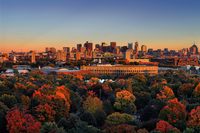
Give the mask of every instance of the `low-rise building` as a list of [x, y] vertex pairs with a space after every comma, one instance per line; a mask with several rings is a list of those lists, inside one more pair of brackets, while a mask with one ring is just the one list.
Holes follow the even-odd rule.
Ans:
[[153, 66], [137, 65], [97, 65], [95, 66], [83, 66], [82, 65], [81, 70], [85, 70], [95, 74], [106, 75], [126, 75], [139, 73], [148, 74], [157, 74], [158, 72], [158, 66]]

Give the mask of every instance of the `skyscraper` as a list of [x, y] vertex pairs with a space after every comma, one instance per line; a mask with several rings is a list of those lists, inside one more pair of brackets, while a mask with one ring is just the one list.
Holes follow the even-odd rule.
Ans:
[[35, 63], [36, 62], [35, 55], [36, 57], [35, 51], [31, 51], [31, 63]]
[[110, 42], [110, 47], [113, 49], [115, 49], [117, 45], [117, 43], [115, 42]]
[[66, 61], [66, 52], [62, 50], [58, 50], [56, 54], [56, 60], [59, 61]]
[[84, 45], [84, 46], [86, 49], [87, 54], [88, 56], [92, 56], [93, 44], [94, 43], [90, 43], [87, 41]]
[[70, 47], [63, 47], [63, 51], [66, 53], [66, 57], [69, 58], [70, 58]]
[[138, 54], [139, 48], [139, 43], [137, 42], [135, 42], [135, 50], [134, 48], [136, 54], [137, 52]]
[[128, 43], [128, 49], [133, 49], [133, 43]]
[[190, 48], [190, 54], [194, 55], [198, 54], [198, 48], [196, 44], [193, 44]]
[[82, 44], [77, 44], [77, 51], [80, 52], [81, 52]]
[[85, 47], [87, 51], [92, 51], [93, 49], [93, 43], [89, 43], [88, 41], [84, 44], [84, 48]]
[[144, 53], [148, 52], [147, 51], [147, 46], [146, 45], [142, 45], [141, 47], [141, 51]]

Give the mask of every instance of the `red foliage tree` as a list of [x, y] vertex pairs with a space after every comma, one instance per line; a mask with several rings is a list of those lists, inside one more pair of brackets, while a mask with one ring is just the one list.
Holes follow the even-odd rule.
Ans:
[[178, 122], [179, 121], [184, 121], [186, 118], [186, 109], [185, 105], [184, 105], [177, 100], [177, 98], [175, 98], [173, 99], [168, 101], [166, 106], [160, 111], [159, 117], [164, 120], [168, 121], [170, 124], [174, 124]]
[[13, 109], [7, 113], [6, 117], [7, 123], [7, 127], [10, 133], [39, 133], [40, 131], [41, 126], [40, 122], [36, 121], [32, 115], [21, 112], [20, 111], [18, 108], [15, 108]]
[[192, 109], [190, 113], [189, 112], [189, 116], [187, 124], [189, 127], [198, 127], [199, 126], [200, 128], [200, 106], [199, 106], [197, 107], [195, 108], [197, 109]]
[[51, 106], [46, 103], [47, 104], [42, 105], [38, 105], [36, 108], [36, 113], [38, 118], [41, 122], [48, 121], [49, 122], [50, 121], [54, 121], [55, 113], [56, 113], [52, 108]]
[[156, 125], [156, 130], [162, 133], [166, 133], [172, 131], [181, 132], [179, 130], [171, 125], [167, 122], [163, 120], [160, 120]]

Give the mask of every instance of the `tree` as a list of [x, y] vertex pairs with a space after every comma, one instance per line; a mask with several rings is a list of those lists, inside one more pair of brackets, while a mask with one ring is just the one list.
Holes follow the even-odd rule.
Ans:
[[9, 109], [4, 103], [0, 102], [0, 131], [2, 132], [6, 132], [6, 114]]
[[172, 132], [176, 133], [180, 133], [180, 131], [176, 128], [171, 125], [167, 122], [162, 120], [160, 120], [156, 125], [156, 130], [161, 132], [162, 133], [168, 133]]
[[157, 94], [157, 98], [163, 100], [167, 100], [171, 99], [175, 97], [174, 94], [173, 90], [169, 87], [168, 86], [164, 86], [162, 90], [161, 89], [160, 93]]
[[87, 112], [94, 114], [97, 110], [103, 110], [103, 103], [102, 102], [98, 97], [94, 96], [88, 96], [84, 102], [83, 103], [83, 109]]
[[4, 94], [0, 97], [0, 101], [2, 102], [10, 108], [14, 107], [17, 102], [17, 100], [15, 96], [14, 95]]
[[63, 127], [67, 133], [99, 133], [100, 131], [100, 130], [90, 125], [89, 125], [85, 122], [80, 120], [80, 119], [77, 115], [73, 114], [70, 114], [68, 119], [66, 119], [62, 118], [59, 122], [58, 127]]
[[40, 128], [41, 126], [40, 122], [36, 121], [32, 115], [22, 112], [17, 108], [15, 108], [11, 109], [7, 114], [6, 117], [7, 123], [7, 127], [10, 133], [19, 133], [23, 132], [30, 133], [38, 133], [40, 132]]
[[192, 109], [190, 113], [189, 112], [188, 122], [187, 120], [187, 125], [190, 127], [200, 127], [200, 106], [197, 106], [196, 109]]
[[107, 124], [110, 125], [125, 124], [133, 121], [134, 119], [135, 118], [131, 115], [124, 113], [122, 113], [122, 114], [118, 112], [115, 112], [107, 116], [106, 121]]
[[44, 123], [44, 124], [41, 129], [40, 132], [41, 133], [66, 133], [64, 129], [61, 127], [59, 128], [55, 122], [48, 122]]
[[193, 93], [195, 97], [199, 97], [200, 95], [200, 82], [195, 88]]
[[136, 107], [134, 103], [136, 98], [135, 97], [132, 93], [126, 90], [123, 90], [116, 93], [116, 99], [114, 105], [114, 106], [117, 110], [132, 114], [132, 113], [136, 112]]
[[185, 97], [190, 97], [192, 94], [194, 85], [191, 83], [185, 83], [181, 85], [178, 89], [178, 95], [181, 95]]
[[[105, 128], [105, 132], [108, 133], [136, 133], [136, 131], [135, 126], [130, 125], [126, 124], [119, 124], [121, 125], [107, 126], [109, 127]], [[143, 133], [145, 133], [144, 131]]]
[[30, 98], [28, 96], [22, 95], [21, 95], [20, 99], [23, 106], [23, 108], [24, 108], [28, 109], [30, 104]]
[[164, 106], [162, 110], [161, 110], [159, 114], [159, 118], [166, 121], [175, 126], [180, 128], [184, 128], [185, 124], [186, 116], [187, 115], [186, 112], [186, 107], [175, 98], [173, 99], [168, 101], [166, 106]]
[[70, 99], [71, 103], [70, 108], [70, 112], [74, 112], [74, 113], [78, 111], [79, 111], [80, 107], [81, 107], [82, 99], [78, 93], [71, 90], [70, 95]]
[[54, 118], [56, 113], [50, 105], [46, 103], [47, 104], [41, 105], [41, 104], [37, 106], [36, 105], [35, 111], [37, 118], [42, 122], [47, 122], [54, 121]]

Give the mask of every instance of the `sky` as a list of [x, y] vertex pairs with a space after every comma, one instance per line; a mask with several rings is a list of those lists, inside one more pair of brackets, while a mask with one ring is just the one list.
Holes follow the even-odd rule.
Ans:
[[77, 43], [83, 43], [87, 41], [93, 42], [94, 44], [104, 42], [116, 41], [118, 45], [127, 45], [128, 42], [133, 42], [138, 41], [140, 45], [147, 45], [147, 47], [156, 49], [159, 48], [179, 49], [191, 46], [195, 41], [200, 48], [200, 0], [0, 0], [0, 51], [4, 51], [15, 50], [19, 51], [36, 50], [40, 51], [45, 49], [45, 47], [56, 47], [58, 50], [65, 46], [76, 46]]

